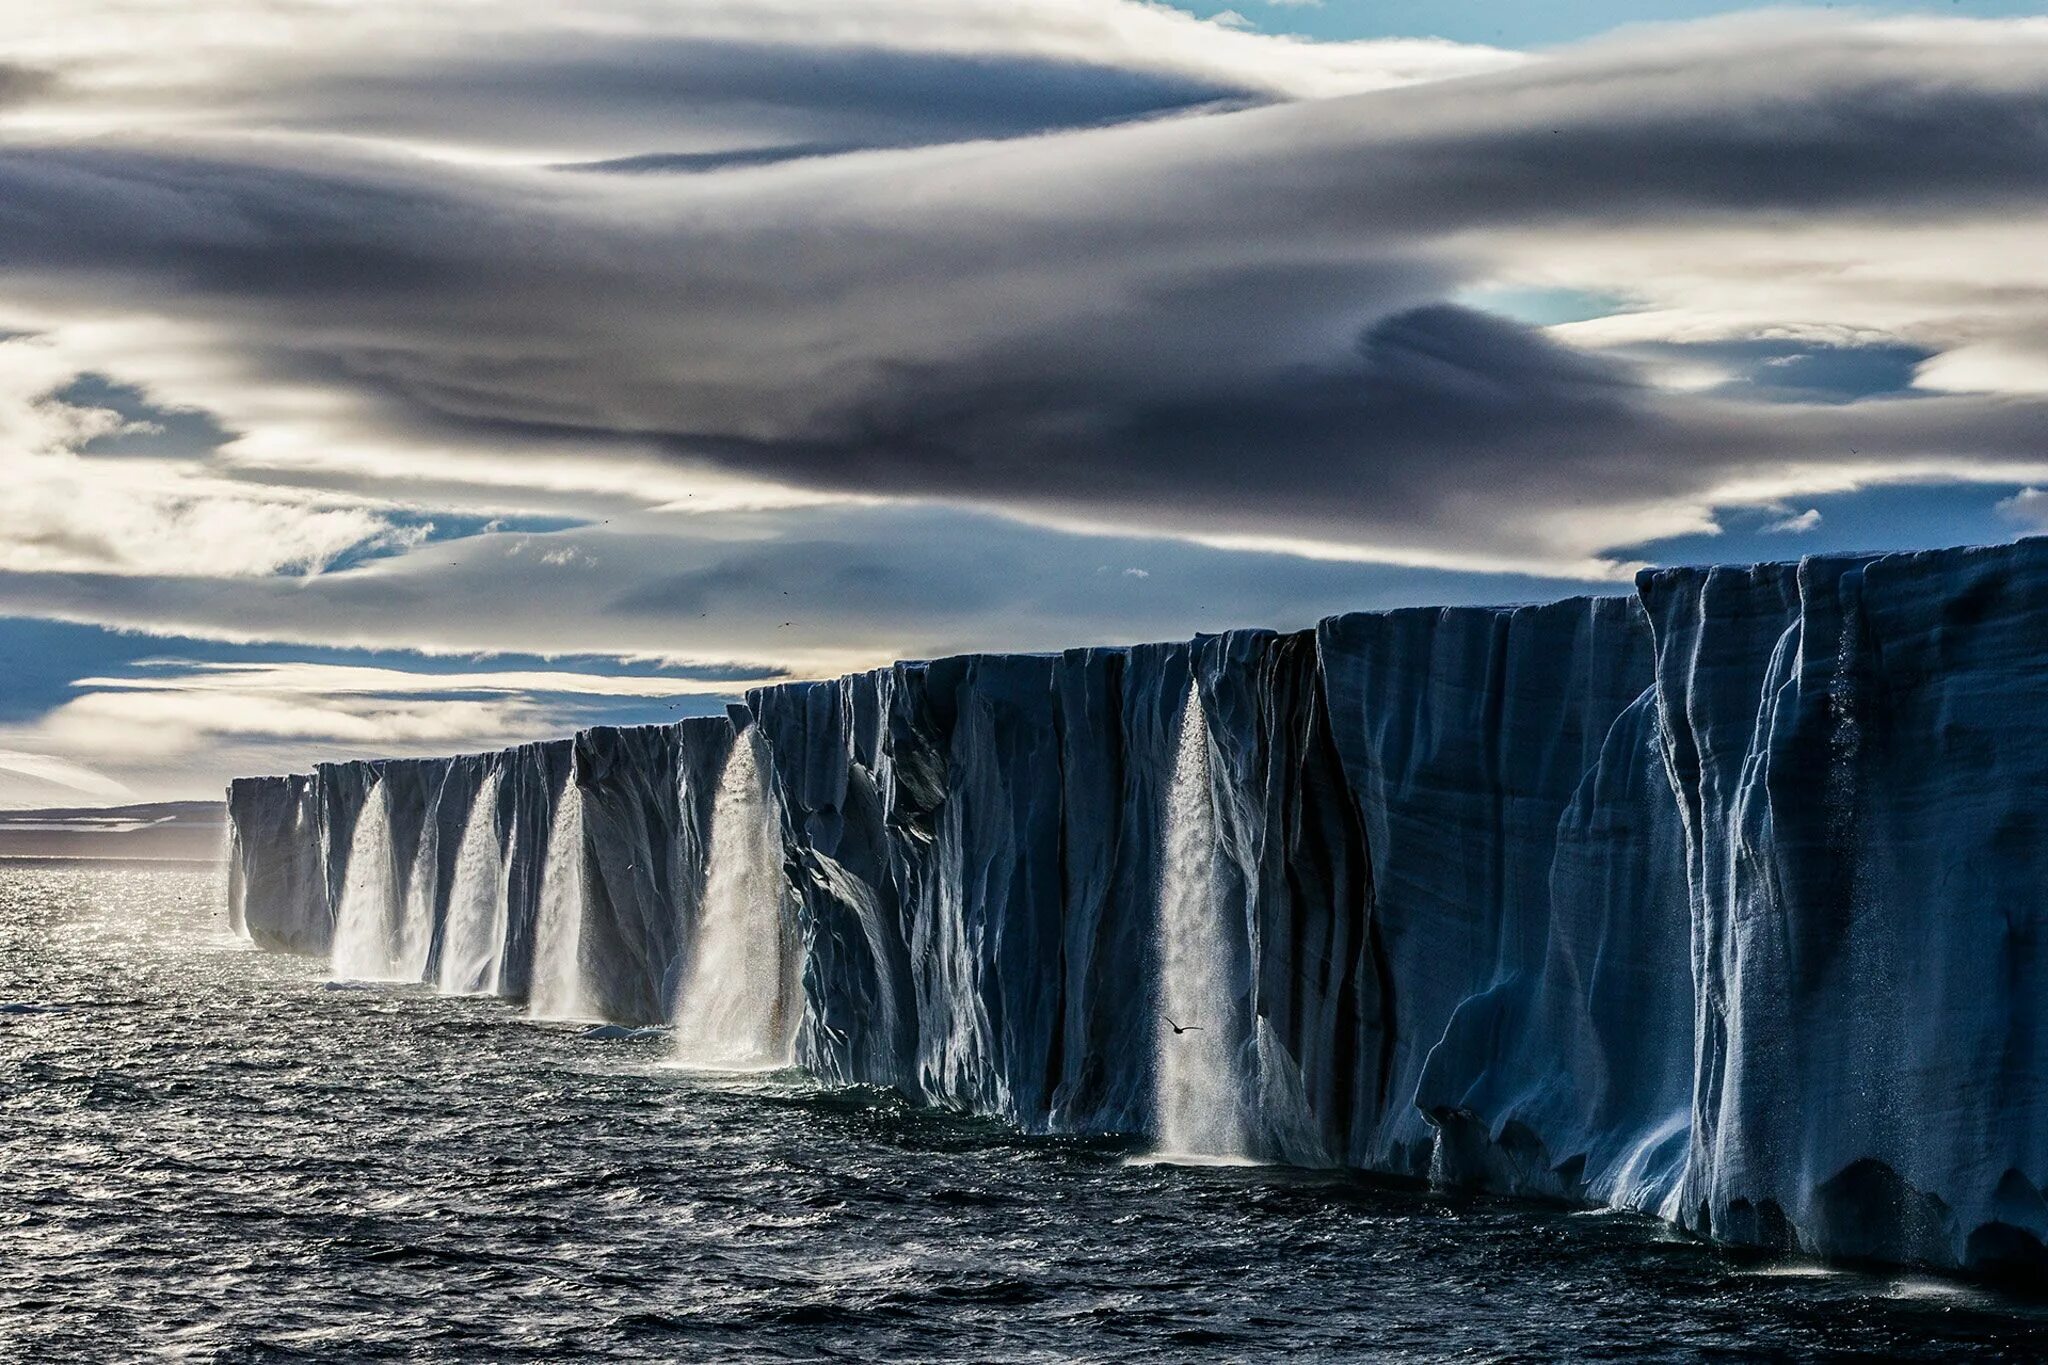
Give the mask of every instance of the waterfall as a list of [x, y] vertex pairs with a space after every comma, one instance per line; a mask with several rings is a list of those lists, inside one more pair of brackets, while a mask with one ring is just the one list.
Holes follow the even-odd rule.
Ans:
[[228, 918], [230, 931], [235, 937], [245, 940], [251, 939], [247, 918], [247, 897], [245, 853], [240, 825], [230, 817], [225, 828], [225, 858], [228, 871]]
[[794, 954], [789, 943], [779, 821], [768, 795], [753, 732], [738, 735], [725, 764], [714, 806], [704, 894], [690, 966], [676, 1005], [676, 1060], [686, 1066], [723, 1071], [775, 1069], [791, 1065], [794, 1042]]
[[497, 814], [502, 773], [494, 769], [478, 788], [467, 818], [453, 874], [437, 984], [444, 994], [497, 994], [501, 987], [503, 951], [508, 919], [505, 862], [498, 847]]
[[339, 980], [387, 980], [395, 977], [392, 949], [394, 919], [400, 912], [397, 872], [391, 849], [389, 801], [381, 777], [367, 793], [353, 832], [335, 924], [330, 957], [332, 975]]
[[438, 791], [421, 825], [419, 840], [406, 882], [391, 964], [391, 975], [396, 979], [412, 982], [423, 981], [432, 952], [435, 911], [435, 891], [438, 883], [440, 795]]
[[1250, 1146], [1240, 1112], [1235, 1060], [1238, 1032], [1225, 917], [1213, 873], [1218, 840], [1211, 791], [1208, 731], [1198, 689], [1191, 683], [1182, 719], [1164, 828], [1164, 857], [1159, 890], [1157, 932], [1158, 993], [1155, 1026], [1157, 1151], [1169, 1157], [1244, 1159]]
[[581, 794], [572, 774], [565, 782], [547, 840], [536, 924], [529, 998], [529, 1016], [544, 1019], [571, 1019], [587, 1017], [582, 957], [584, 844]]

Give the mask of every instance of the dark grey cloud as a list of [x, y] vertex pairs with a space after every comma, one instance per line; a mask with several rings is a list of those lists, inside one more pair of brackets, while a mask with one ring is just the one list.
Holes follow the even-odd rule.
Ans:
[[[984, 514], [902, 506], [808, 509], [711, 519], [692, 536], [644, 519], [629, 527], [586, 528], [554, 536], [483, 535], [424, 554], [315, 578], [217, 579], [0, 572], [0, 599], [11, 611], [200, 638], [287, 642], [279, 656], [339, 659], [340, 650], [428, 648], [461, 656], [523, 655], [542, 642], [551, 656], [657, 654], [700, 663], [667, 671], [697, 679], [764, 675], [822, 658], [872, 662], [969, 650], [1050, 650], [1077, 643], [1182, 638], [1194, 631], [1249, 625], [1306, 626], [1324, 614], [1419, 600], [1458, 602], [1548, 599], [1576, 587], [1622, 593], [1630, 586], [1302, 559], [1289, 554], [1225, 551], [1176, 540], [1129, 535], [1075, 535]], [[573, 563], [548, 563], [543, 552], [568, 546], [581, 552]], [[721, 668], [701, 660], [741, 660]]]
[[[2035, 461], [2046, 405], [2026, 399], [1762, 402], [1660, 389], [1648, 361], [1583, 353], [1512, 322], [1442, 304], [1532, 233], [1647, 233], [1775, 223], [1914, 224], [2048, 209], [2048, 42], [1930, 39], [1907, 30], [1755, 22], [1644, 36], [1487, 77], [986, 146], [795, 160], [738, 180], [461, 169], [265, 142], [169, 146], [134, 140], [0, 152], [0, 271], [28, 298], [104, 309], [128, 294], [229, 327], [257, 368], [351, 393], [384, 435], [652, 446], [730, 471], [837, 491], [940, 499], [1161, 530], [1260, 534], [1529, 562], [1609, 545], [1598, 529], [1559, 530], [1589, 509], [1681, 501], [1794, 462]], [[625, 63], [562, 55], [311, 81], [271, 115], [317, 127], [382, 102], [394, 127], [460, 138], [473, 122], [572, 107], [729, 134], [721, 109], [775, 107], [747, 128], [791, 147], [977, 136], [1138, 117], [1243, 94], [1212, 83], [1084, 66], [760, 45], [666, 44]]]
[[1292, 530], [1341, 539], [1344, 529], [1434, 522], [1476, 487], [1509, 497], [1612, 478], [1646, 444], [1675, 435], [1679, 417], [1624, 364], [1569, 348], [1506, 320], [1441, 303], [1398, 312], [1369, 324], [1351, 349], [1320, 363], [1273, 364], [1224, 354], [1211, 371], [1136, 383], [1133, 376], [1058, 369], [1050, 347], [959, 367], [932, 366], [907, 375], [833, 420], [834, 438], [721, 448], [721, 459], [831, 487], [910, 489], [942, 496], [1117, 518], [1164, 507], [1205, 532]]
[[59, 80], [53, 73], [34, 67], [0, 61], [0, 110], [34, 100], [48, 98], [60, 88]]
[[1015, 53], [954, 53], [857, 46], [749, 42], [695, 38], [620, 44], [551, 42], [545, 49], [416, 63], [399, 60], [381, 72], [334, 73], [286, 91], [250, 95], [249, 115], [288, 126], [497, 144], [522, 137], [537, 145], [626, 143], [657, 153], [676, 142], [713, 143], [713, 152], [785, 143], [898, 146], [1005, 137], [1116, 123], [1217, 104], [1264, 102], [1266, 93], [1246, 83]]
[[875, 149], [856, 142], [803, 142], [704, 152], [649, 153], [584, 162], [559, 163], [555, 169], [616, 174], [694, 174], [766, 166], [847, 154], [855, 151]]

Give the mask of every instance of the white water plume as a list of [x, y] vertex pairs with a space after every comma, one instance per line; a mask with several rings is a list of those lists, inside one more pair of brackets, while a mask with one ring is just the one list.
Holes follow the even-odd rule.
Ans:
[[224, 856], [228, 870], [228, 920], [230, 932], [238, 939], [251, 940], [247, 919], [247, 892], [243, 846], [240, 825], [231, 818], [226, 823], [224, 832], [225, 848]]
[[1236, 1029], [1225, 915], [1216, 887], [1217, 834], [1211, 791], [1208, 729], [1198, 690], [1191, 684], [1182, 719], [1164, 828], [1164, 850], [1157, 918], [1158, 990], [1155, 1029], [1155, 1091], [1158, 1153], [1167, 1159], [1243, 1160], [1250, 1145], [1240, 1111], [1235, 1062]]
[[577, 1019], [587, 1017], [582, 949], [584, 911], [583, 884], [584, 846], [581, 793], [572, 776], [565, 784], [548, 836], [535, 929], [534, 953], [529, 994], [529, 1016], [541, 1019]]
[[438, 883], [440, 798], [438, 793], [424, 820], [399, 909], [391, 953], [391, 974], [395, 979], [414, 982], [424, 980], [432, 951], [435, 911], [435, 889]]
[[723, 1071], [778, 1069], [792, 1063], [794, 1039], [794, 959], [788, 925], [779, 822], [769, 796], [752, 732], [739, 735], [726, 762], [714, 805], [704, 896], [691, 963], [676, 1006], [676, 1061], [694, 1068]]
[[483, 781], [473, 800], [459, 847], [452, 881], [438, 975], [438, 989], [447, 994], [497, 994], [501, 990], [503, 953], [507, 924], [506, 865], [498, 846], [497, 813], [502, 774], [494, 769]]
[[352, 835], [330, 951], [331, 972], [335, 979], [365, 981], [397, 979], [393, 955], [394, 922], [401, 912], [397, 871], [391, 846], [389, 803], [381, 777], [367, 793]]

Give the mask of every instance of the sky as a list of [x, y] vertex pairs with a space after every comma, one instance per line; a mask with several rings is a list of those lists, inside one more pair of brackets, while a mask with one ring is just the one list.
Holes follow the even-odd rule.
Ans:
[[346, 757], [483, 750], [583, 727], [712, 713], [750, 686], [956, 652], [1164, 639], [1251, 624], [1294, 629], [1341, 610], [1627, 592], [1642, 567], [2005, 540], [2048, 528], [2048, 20], [1997, 0], [1868, 6], [1315, 0], [1150, 4], [1126, 0], [186, 0], [0, 0], [0, 808], [212, 797], [227, 778]]

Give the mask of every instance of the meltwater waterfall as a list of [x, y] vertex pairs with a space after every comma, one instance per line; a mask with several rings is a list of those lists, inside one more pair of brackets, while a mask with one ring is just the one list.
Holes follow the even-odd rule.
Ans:
[[505, 860], [499, 850], [497, 824], [501, 772], [493, 769], [474, 797], [459, 846], [450, 891], [437, 987], [446, 994], [499, 994], [502, 982], [502, 956], [508, 916]]
[[2047, 878], [2048, 538], [1979, 549], [1644, 574], [1633, 599], [1350, 613], [1298, 632], [1232, 631], [1187, 642], [930, 660], [755, 689], [729, 715], [615, 729], [463, 759], [358, 761], [233, 784], [230, 898], [257, 944], [327, 957], [337, 975], [393, 978], [419, 955], [406, 930], [442, 916], [435, 980], [445, 989], [529, 996], [536, 1016], [675, 1023], [678, 1060], [708, 1070], [795, 1062], [828, 1085], [869, 1085], [1042, 1132], [1147, 1135], [1163, 1161], [1334, 1164], [1490, 1190], [1656, 1212], [1716, 1241], [2048, 1276], [2048, 952]]
[[782, 838], [777, 814], [769, 799], [754, 732], [737, 737], [724, 767], [714, 805], [703, 902], [690, 967], [677, 1000], [675, 1032], [676, 1059], [684, 1065], [710, 1070], [777, 1069], [791, 1064], [795, 1021], [794, 963], [782, 863]]
[[401, 980], [394, 956], [394, 920], [403, 915], [397, 869], [391, 846], [390, 804], [381, 779], [370, 788], [358, 815], [348, 853], [344, 883], [336, 913], [330, 958], [333, 976], [339, 980]]
[[586, 1017], [583, 941], [584, 900], [583, 893], [584, 836], [582, 795], [572, 776], [566, 783], [548, 834], [536, 920], [528, 1014], [538, 1019], [572, 1019]]
[[390, 973], [397, 980], [411, 982], [424, 980], [432, 954], [434, 933], [436, 873], [439, 860], [438, 795], [421, 827], [420, 838], [405, 881], [398, 922], [394, 929]]
[[1219, 900], [1214, 869], [1218, 851], [1211, 785], [1208, 729], [1198, 689], [1191, 684], [1181, 721], [1164, 828], [1165, 845], [1157, 911], [1157, 1017], [1154, 1021], [1157, 1150], [1162, 1156], [1219, 1159], [1245, 1158], [1250, 1147], [1241, 1112], [1234, 1058], [1238, 1042], [1224, 905]]

